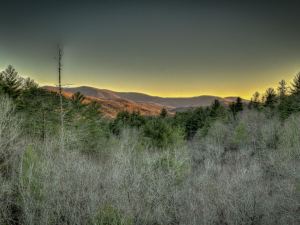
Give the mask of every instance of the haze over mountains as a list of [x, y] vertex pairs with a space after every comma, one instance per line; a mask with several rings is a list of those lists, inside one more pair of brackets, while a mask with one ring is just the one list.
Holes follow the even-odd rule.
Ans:
[[[63, 90], [65, 97], [71, 97], [73, 93], [80, 92], [87, 97], [86, 101], [95, 100], [99, 102], [102, 106], [102, 110], [104, 114], [110, 117], [115, 117], [118, 112], [126, 110], [131, 112], [135, 111], [139, 111], [142, 115], [158, 115], [162, 108], [166, 108], [171, 114], [177, 111], [182, 111], [197, 107], [204, 106], [209, 106], [217, 98], [223, 105], [227, 105], [231, 102], [235, 101], [237, 97], [226, 97], [224, 98], [216, 96], [204, 95], [193, 97], [161, 97], [148, 95], [143, 93], [131, 92], [118, 92], [110, 90], [104, 89], [100, 89], [92, 87], [86, 86], [79, 86], [81, 87], [65, 88]], [[57, 87], [49, 86], [45, 86], [44, 88], [51, 91], [57, 91]], [[245, 102], [248, 100], [244, 100]]]

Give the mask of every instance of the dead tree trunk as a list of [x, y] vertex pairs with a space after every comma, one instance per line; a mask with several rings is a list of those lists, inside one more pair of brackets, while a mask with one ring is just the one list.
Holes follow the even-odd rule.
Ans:
[[59, 85], [59, 89], [60, 107], [60, 124], [61, 128], [60, 133], [60, 150], [64, 150], [64, 119], [63, 102], [62, 90], [61, 79], [62, 65], [61, 60], [62, 62], [62, 56], [63, 54], [61, 46], [58, 46], [58, 71]]

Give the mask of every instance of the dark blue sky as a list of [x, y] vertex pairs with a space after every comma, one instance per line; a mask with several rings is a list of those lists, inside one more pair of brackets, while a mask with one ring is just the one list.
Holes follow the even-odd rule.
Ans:
[[139, 91], [161, 96], [191, 96], [204, 94], [225, 95], [239, 95], [247, 98], [256, 90], [262, 91], [269, 86], [273, 86], [282, 78], [290, 80], [300, 68], [300, 21], [299, 4], [295, 1], [146, 1], [5, 1], [1, 0], [0, 27], [0, 70], [8, 64], [13, 64], [20, 73], [31, 77], [42, 84], [56, 84], [55, 52], [57, 43], [62, 43], [64, 47], [64, 64], [63, 79], [65, 84], [88, 85], [122, 91]]

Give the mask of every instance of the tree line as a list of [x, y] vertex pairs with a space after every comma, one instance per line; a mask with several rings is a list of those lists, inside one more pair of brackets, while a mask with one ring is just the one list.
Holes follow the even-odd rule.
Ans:
[[[100, 112], [101, 106], [96, 102], [87, 101], [80, 92], [68, 98], [41, 88], [32, 80], [20, 77], [13, 67], [9, 66], [0, 76], [0, 224], [15, 225], [67, 224], [74, 225], [203, 225], [211, 224], [220, 225], [232, 225], [299, 224], [299, 198], [300, 122], [299, 111], [300, 75], [296, 76], [289, 88], [285, 82], [281, 82], [277, 91], [269, 89], [263, 94], [255, 93], [251, 101], [245, 102], [240, 98], [228, 105], [223, 105], [217, 99], [208, 107], [200, 107], [184, 112], [179, 112], [171, 116], [166, 109], [162, 110], [159, 116], [143, 116], [136, 112], [121, 112], [113, 119], [107, 119]], [[64, 118], [64, 148], [60, 147], [61, 112]], [[60, 97], [62, 97], [63, 110], [61, 111]]]
[[[92, 149], [96, 149], [99, 142], [94, 140], [108, 140], [112, 135], [117, 137], [126, 128], [139, 130], [138, 136], [145, 145], [164, 148], [185, 140], [191, 140], [196, 136], [206, 135], [209, 128], [215, 121], [220, 120], [230, 123], [235, 121], [240, 112], [245, 111], [253, 110], [262, 112], [269, 116], [277, 116], [283, 121], [292, 114], [300, 111], [300, 72], [294, 78], [290, 86], [283, 80], [279, 82], [277, 89], [269, 88], [262, 94], [256, 92], [249, 102], [245, 102], [239, 97], [233, 102], [228, 105], [222, 105], [216, 98], [210, 107], [200, 107], [183, 112], [178, 112], [173, 116], [169, 116], [167, 111], [164, 107], [159, 116], [143, 116], [138, 112], [121, 112], [112, 120], [106, 119], [101, 113], [101, 105], [95, 101], [89, 102], [85, 101], [85, 96], [80, 93], [76, 93], [70, 98], [62, 97], [64, 118], [67, 132], [81, 132], [83, 141]], [[37, 136], [44, 140], [47, 135], [52, 135], [57, 134], [60, 124], [60, 98], [59, 93], [51, 92], [40, 87], [31, 78], [22, 78], [11, 64], [5, 70], [0, 73], [0, 93], [7, 95], [15, 102], [17, 110], [25, 117], [23, 126], [24, 133]]]

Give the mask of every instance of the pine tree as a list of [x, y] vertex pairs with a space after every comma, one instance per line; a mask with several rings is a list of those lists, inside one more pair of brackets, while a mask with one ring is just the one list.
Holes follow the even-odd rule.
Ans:
[[294, 77], [292, 85], [291, 92], [293, 95], [299, 95], [300, 93], [300, 72]]
[[231, 102], [229, 105], [229, 108], [234, 118], [235, 118], [237, 112], [236, 111], [236, 103], [235, 102]]
[[83, 104], [84, 99], [85, 101], [85, 96], [79, 92], [77, 92], [73, 94], [70, 100], [70, 106], [72, 107], [69, 107], [64, 116], [65, 121], [70, 121], [77, 122], [82, 119], [81, 118], [85, 108], [86, 108], [87, 105]]
[[9, 65], [0, 75], [0, 80], [1, 80], [0, 84], [2, 87], [2, 92], [9, 95], [11, 97], [15, 99], [16, 98], [20, 95], [22, 89], [23, 79], [21, 78], [13, 67], [14, 66]]
[[28, 77], [29, 78], [24, 79], [23, 85], [23, 89], [25, 90], [34, 89], [38, 88], [38, 84], [33, 80]]
[[241, 98], [239, 97], [237, 97], [236, 102], [236, 110], [237, 112], [242, 111], [243, 111], [243, 103]]
[[210, 118], [212, 121], [219, 118], [221, 119], [225, 118], [226, 114], [226, 110], [225, 109], [221, 104], [219, 100], [215, 99], [212, 105], [209, 109], [210, 113], [209, 114]]
[[40, 88], [32, 88], [28, 89], [25, 89], [20, 97], [17, 102], [16, 109], [23, 114], [24, 117], [23, 128], [26, 133], [31, 135], [38, 136], [45, 140], [46, 134], [52, 134], [56, 133], [59, 129], [59, 98], [58, 94], [54, 92], [50, 92], [44, 89]]
[[211, 107], [210, 114], [210, 116], [214, 118], [217, 117], [218, 113], [218, 109], [219, 109], [221, 105], [219, 101], [220, 100], [215, 99]]
[[277, 88], [280, 99], [282, 99], [286, 96], [288, 88], [287, 89], [287, 84], [285, 80], [281, 80], [279, 83], [279, 84], [278, 88]]
[[164, 108], [163, 107], [160, 113], [160, 117], [162, 118], [165, 118], [168, 114], [167, 110]]
[[214, 110], [218, 109], [221, 105], [219, 100], [217, 99], [215, 99], [212, 105], [212, 109]]
[[[105, 143], [106, 137], [107, 136], [106, 129], [104, 125], [104, 122], [101, 116], [100, 108], [101, 108], [100, 104], [96, 101], [92, 101], [92, 102], [88, 104], [83, 107], [83, 110], [80, 110], [78, 114], [79, 116], [77, 121], [76, 122], [76, 131], [81, 139], [81, 143], [83, 143], [82, 148], [81, 146], [83, 152], [87, 153], [96, 152], [103, 148], [100, 146]], [[82, 99], [81, 96], [82, 95], [78, 95], [79, 98]]]
[[234, 118], [235, 118], [237, 113], [241, 111], [243, 111], [243, 106], [242, 99], [239, 97], [237, 97], [236, 102], [234, 102], [230, 103], [229, 108], [232, 113]]
[[83, 101], [85, 100], [85, 96], [79, 92], [77, 92], [73, 94], [71, 98], [71, 103], [72, 101], [73, 107], [75, 107], [77, 109], [79, 109], [83, 107]]
[[260, 103], [259, 96], [260, 98], [260, 93], [259, 92], [255, 92], [253, 95], [252, 100], [251, 98], [252, 105], [254, 109], [259, 109]]
[[85, 113], [87, 119], [89, 119], [93, 120], [95, 118], [100, 118], [101, 113], [100, 110], [101, 106], [97, 101], [93, 101], [87, 105]]
[[268, 88], [266, 91], [265, 97], [265, 101], [264, 105], [267, 107], [274, 108], [275, 106], [276, 100], [277, 102], [276, 96], [277, 98], [276, 91], [272, 88]]

